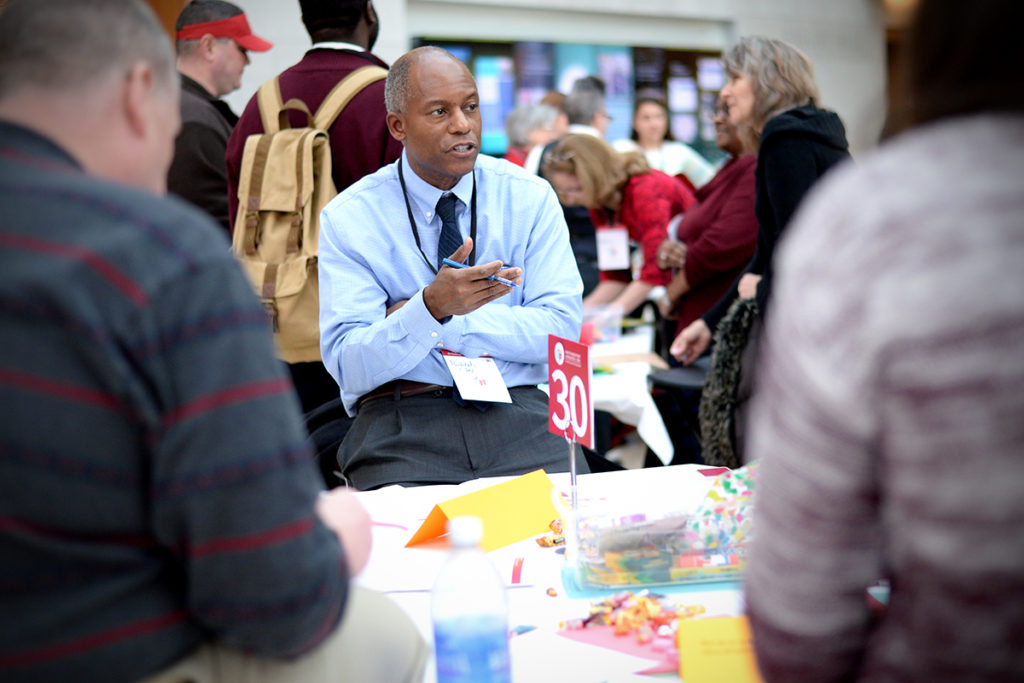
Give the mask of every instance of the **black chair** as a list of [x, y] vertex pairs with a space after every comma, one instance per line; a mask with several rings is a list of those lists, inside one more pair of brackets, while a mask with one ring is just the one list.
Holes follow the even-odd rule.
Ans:
[[[692, 365], [651, 372], [648, 377], [652, 394], [673, 444], [674, 454], [671, 464], [703, 464], [698, 413], [701, 391], [710, 366], [710, 354], [698, 358]], [[661, 461], [648, 449], [644, 467], [661, 466]]]
[[335, 398], [310, 411], [304, 418], [309, 437], [309, 442], [316, 451], [316, 463], [327, 489], [342, 486], [345, 482], [336, 474], [339, 469], [337, 458], [338, 449], [354, 420], [345, 413], [341, 398]]
[[650, 373], [649, 378], [653, 387], [666, 389], [689, 390], [700, 390], [703, 386], [707, 374], [710, 368], [710, 355], [706, 355], [696, 359], [692, 365], [671, 368]]

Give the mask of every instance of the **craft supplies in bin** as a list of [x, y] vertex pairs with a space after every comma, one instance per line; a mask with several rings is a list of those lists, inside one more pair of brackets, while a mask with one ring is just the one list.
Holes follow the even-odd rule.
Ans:
[[614, 342], [620, 338], [622, 330], [623, 310], [620, 306], [612, 305], [588, 305], [583, 307], [582, 322], [585, 330], [580, 340], [589, 335], [590, 339], [582, 342], [588, 344], [593, 343]]
[[567, 539], [567, 559], [580, 587], [613, 588], [740, 579], [745, 564], [753, 512], [754, 465], [719, 475], [697, 507], [673, 506], [673, 501], [664, 495], [641, 497], [624, 492], [621, 500], [586, 501], [584, 490]]

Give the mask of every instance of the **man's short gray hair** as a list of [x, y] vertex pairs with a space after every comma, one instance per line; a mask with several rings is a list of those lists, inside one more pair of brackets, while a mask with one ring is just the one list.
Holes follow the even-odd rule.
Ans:
[[151, 65], [157, 78], [169, 84], [176, 82], [174, 58], [168, 36], [150, 8], [139, 0], [11, 0], [0, 13], [0, 98], [25, 87], [56, 91], [84, 89], [107, 78], [114, 71], [127, 68], [141, 60]]
[[597, 115], [606, 112], [606, 104], [604, 92], [598, 84], [597, 80], [590, 77], [584, 77], [575, 82], [570, 92], [565, 99], [564, 110], [570, 124], [591, 125]]
[[392, 64], [389, 70], [385, 86], [385, 104], [387, 113], [398, 113], [405, 114], [409, 84], [408, 80], [410, 69], [424, 54], [439, 53], [460, 64], [465, 65], [447, 50], [434, 46], [422, 46], [405, 53]]
[[505, 129], [509, 144], [513, 146], [526, 146], [529, 142], [529, 133], [536, 129], [550, 127], [554, 122], [559, 112], [555, 107], [543, 104], [528, 104], [518, 106], [510, 112], [505, 121]]
[[385, 105], [387, 113], [405, 113], [409, 73], [411, 66], [415, 59], [411, 52], [407, 52], [396, 60], [391, 66], [386, 79], [385, 90]]

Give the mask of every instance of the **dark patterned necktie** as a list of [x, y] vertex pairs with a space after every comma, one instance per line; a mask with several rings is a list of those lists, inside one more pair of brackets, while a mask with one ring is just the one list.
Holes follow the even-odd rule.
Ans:
[[463, 240], [456, 221], [455, 210], [456, 196], [450, 192], [441, 196], [436, 206], [436, 211], [442, 221], [442, 226], [438, 243], [437, 264], [439, 270], [442, 266], [442, 259], [449, 257], [462, 246]]

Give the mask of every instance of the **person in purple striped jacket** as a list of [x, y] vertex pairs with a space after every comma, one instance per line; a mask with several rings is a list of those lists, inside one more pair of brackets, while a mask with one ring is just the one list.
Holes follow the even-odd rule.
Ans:
[[[799, 211], [778, 257], [772, 315], [768, 320], [748, 446], [761, 467], [754, 534], [745, 589], [756, 654], [765, 681], [1024, 682], [1024, 160], [1024, 59], [1018, 43], [1024, 4], [1002, 0], [920, 0], [910, 40], [906, 115], [911, 127], [822, 182]], [[870, 608], [864, 591], [879, 578], [890, 581], [889, 605], [881, 614]]]
[[162, 198], [179, 122], [178, 84], [170, 42], [150, 8], [137, 0], [11, 0], [0, 11], [0, 411], [0, 681], [251, 681], [420, 680], [428, 649], [410, 619], [384, 596], [349, 585], [370, 551], [370, 519], [352, 493], [322, 494], [292, 385], [274, 353], [261, 307], [232, 257], [223, 231], [204, 213], [180, 200]]

